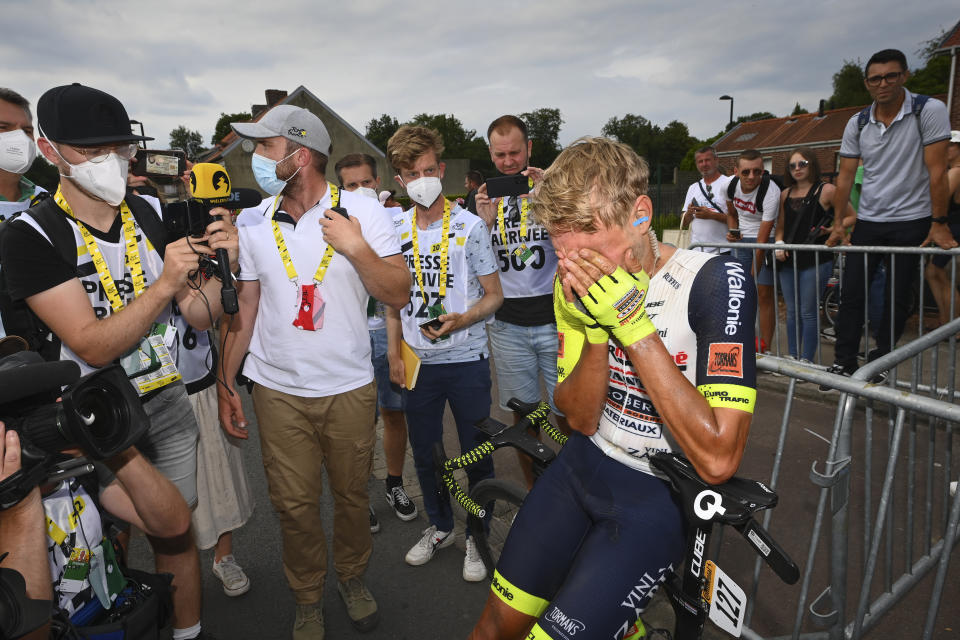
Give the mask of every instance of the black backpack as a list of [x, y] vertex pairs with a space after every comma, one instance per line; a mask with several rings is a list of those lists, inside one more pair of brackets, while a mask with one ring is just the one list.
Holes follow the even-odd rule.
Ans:
[[[763, 203], [771, 181], [771, 176], [768, 171], [764, 171], [757, 193], [755, 200], [756, 211], [761, 214], [763, 213]], [[732, 180], [728, 183], [727, 192], [727, 199], [732, 202], [734, 198], [734, 194], [739, 181], [739, 176], [734, 176]]]
[[[10, 296], [3, 270], [0, 266], [0, 317], [6, 334], [20, 336], [26, 340], [30, 350], [39, 352], [46, 361], [60, 360], [59, 346], [52, 333], [33, 312], [24, 300], [14, 301]], [[66, 263], [77, 265], [77, 249], [74, 232], [66, 214], [49, 194], [42, 194], [34, 199], [28, 211], [30, 215], [39, 225]], [[136, 222], [163, 258], [166, 234], [162, 221], [152, 206], [140, 197], [128, 195], [126, 199]], [[0, 248], [3, 243], [8, 228], [23, 212], [14, 214], [0, 224]]]
[[[911, 112], [915, 116], [915, 120], [922, 140], [922, 128], [920, 118], [921, 112], [930, 97], [926, 95], [918, 94], [913, 94], [912, 108]], [[870, 112], [872, 105], [868, 105], [858, 113], [857, 117], [858, 135], [861, 134], [866, 125], [870, 119]]]

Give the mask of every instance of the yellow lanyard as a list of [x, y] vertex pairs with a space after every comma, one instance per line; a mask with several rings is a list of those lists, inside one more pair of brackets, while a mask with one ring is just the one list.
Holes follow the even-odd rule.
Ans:
[[[95, 239], [82, 222], [78, 220], [58, 187], [57, 191], [54, 197], [58, 206], [74, 219], [99, 276], [100, 281], [109, 300], [114, 313], [118, 312], [124, 308], [124, 300], [119, 294], [116, 284], [110, 272], [109, 267]], [[129, 263], [134, 291], [134, 298], [139, 297], [146, 289], [144, 273], [139, 252], [133, 216], [129, 207], [125, 201], [120, 204], [120, 210], [126, 253], [126, 262]]]
[[[448, 260], [449, 234], [451, 211], [450, 202], [444, 198], [444, 209], [442, 221], [442, 236], [440, 242], [440, 272], [438, 282], [440, 301], [445, 297], [447, 282], [446, 276]], [[419, 257], [418, 232], [416, 220], [416, 206], [414, 206], [411, 218], [412, 232], [412, 248], [415, 271], [418, 285], [425, 304], [429, 306], [429, 300], [425, 292], [422, 268]]]
[[[527, 215], [529, 211], [529, 198], [518, 199], [520, 211], [520, 245], [513, 251], [519, 258], [527, 249], [524, 239], [526, 235], [526, 231]], [[498, 216], [499, 232], [504, 248], [508, 250], [508, 245], [505, 230], [505, 205], [506, 197], [500, 199], [498, 206]]]
[[[296, 282], [299, 277], [294, 267], [280, 227], [274, 217], [281, 198], [278, 196], [275, 202], [271, 216], [271, 220], [275, 242], [288, 277], [291, 281]], [[326, 272], [335, 252], [333, 246], [328, 243], [320, 263], [313, 278], [317, 285], [322, 284]], [[339, 206], [340, 196], [339, 188], [328, 182], [331, 198], [331, 208]]]

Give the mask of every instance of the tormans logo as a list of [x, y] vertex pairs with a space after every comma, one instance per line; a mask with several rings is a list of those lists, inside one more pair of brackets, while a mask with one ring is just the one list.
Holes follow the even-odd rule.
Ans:
[[743, 378], [742, 353], [743, 347], [742, 343], [712, 343], [709, 348], [707, 371], [707, 376], [721, 376]]
[[577, 632], [585, 629], [585, 624], [578, 620], [571, 618], [566, 615], [558, 608], [554, 606], [551, 611], [547, 614], [546, 619], [555, 625], [557, 629], [569, 636], [575, 636]]
[[304, 137], [308, 134], [305, 129], [294, 127], [290, 127], [287, 132], [289, 136], [290, 135], [300, 137]]

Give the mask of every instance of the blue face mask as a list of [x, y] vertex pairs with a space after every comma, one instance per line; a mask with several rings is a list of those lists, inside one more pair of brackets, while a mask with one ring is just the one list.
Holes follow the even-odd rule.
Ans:
[[277, 177], [276, 170], [278, 163], [292, 156], [297, 151], [295, 151], [279, 161], [274, 161], [258, 154], [253, 154], [252, 157], [251, 165], [254, 176], [259, 186], [267, 193], [272, 196], [277, 196], [282, 192], [286, 185], [299, 171], [300, 167], [286, 180], [282, 180]]

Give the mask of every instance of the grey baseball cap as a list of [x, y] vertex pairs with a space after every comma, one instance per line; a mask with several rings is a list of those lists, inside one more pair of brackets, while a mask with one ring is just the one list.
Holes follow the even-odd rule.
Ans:
[[258, 122], [245, 122], [231, 123], [231, 127], [238, 136], [249, 139], [262, 139], [281, 136], [329, 156], [331, 143], [330, 137], [322, 121], [309, 110], [291, 105], [279, 105], [272, 108]]

